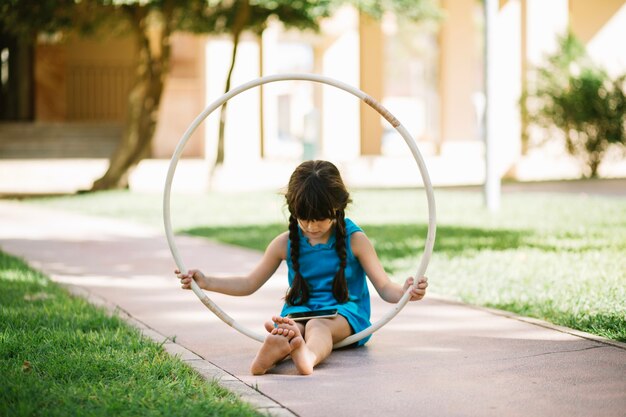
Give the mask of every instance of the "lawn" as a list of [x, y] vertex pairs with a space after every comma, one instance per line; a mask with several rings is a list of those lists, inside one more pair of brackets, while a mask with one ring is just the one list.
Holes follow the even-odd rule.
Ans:
[[86, 301], [71, 296], [62, 288], [18, 259], [0, 252], [0, 376], [0, 416], [7, 416], [238, 416], [259, 416], [256, 412], [214, 382], [208, 383], [181, 361], [168, 355], [160, 345], [141, 337], [138, 330], [130, 327], [120, 319], [90, 305]]
[[[532, 193], [504, 194], [500, 211], [494, 215], [484, 210], [480, 193], [437, 190], [437, 238], [434, 253], [428, 269], [432, 292], [473, 304], [506, 310], [589, 332], [620, 341], [626, 340], [626, 199], [618, 198]], [[278, 233], [285, 229], [286, 213], [280, 193], [258, 192], [241, 194], [212, 193], [200, 196], [175, 195], [172, 200], [172, 222], [176, 231], [200, 236], [261, 250]], [[399, 281], [414, 273], [423, 248], [427, 221], [426, 199], [423, 192], [412, 190], [356, 190], [348, 213], [365, 231], [374, 243], [385, 268]], [[91, 214], [114, 216], [162, 227], [161, 196], [136, 194], [125, 192], [106, 192], [95, 194], [34, 200], [33, 203]]]

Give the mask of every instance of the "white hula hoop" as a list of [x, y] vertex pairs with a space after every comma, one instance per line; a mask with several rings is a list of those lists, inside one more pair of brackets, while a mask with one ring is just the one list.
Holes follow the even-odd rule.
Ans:
[[[163, 209], [164, 224], [166, 236], [170, 250], [179, 270], [183, 272], [187, 270], [176, 246], [172, 229], [170, 212], [171, 186], [176, 167], [185, 145], [198, 126], [214, 111], [230, 99], [247, 90], [260, 85], [279, 81], [292, 80], [301, 80], [321, 83], [336, 87], [352, 94], [362, 100], [379, 113], [397, 130], [404, 139], [417, 163], [423, 182], [427, 197], [429, 217], [428, 231], [424, 249], [415, 277], [414, 287], [417, 286], [417, 278], [423, 276], [433, 251], [435, 238], [436, 222], [434, 193], [429, 175], [422, 157], [415, 142], [404, 126], [385, 108], [375, 100], [360, 90], [342, 82], [323, 76], [311, 74], [278, 74], [259, 78], [248, 82], [226, 93], [216, 100], [194, 119], [181, 138], [171, 159], [164, 188]], [[241, 333], [260, 342], [265, 340], [264, 335], [253, 331], [239, 324], [214, 302], [192, 281], [191, 289], [205, 306], [224, 322]], [[335, 344], [334, 349], [350, 345], [370, 335], [385, 325], [399, 313], [409, 300], [410, 288], [390, 311], [382, 318], [367, 328]]]

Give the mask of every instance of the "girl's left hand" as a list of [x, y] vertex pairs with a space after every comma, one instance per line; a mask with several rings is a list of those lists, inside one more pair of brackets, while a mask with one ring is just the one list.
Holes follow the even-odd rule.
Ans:
[[[424, 297], [426, 293], [426, 289], [428, 286], [428, 277], [421, 277], [419, 280], [416, 288], [412, 288], [411, 291], [410, 301], [416, 301], [420, 300]], [[403, 292], [405, 292], [413, 285], [414, 281], [414, 277], [409, 277], [405, 282], [403, 288]]]

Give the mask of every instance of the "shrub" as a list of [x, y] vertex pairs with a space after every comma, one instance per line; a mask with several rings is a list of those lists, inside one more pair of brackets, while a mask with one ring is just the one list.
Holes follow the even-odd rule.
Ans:
[[607, 150], [611, 144], [626, 145], [626, 74], [612, 80], [605, 70], [593, 64], [585, 52], [584, 46], [570, 33], [560, 39], [560, 51], [549, 57], [545, 66], [537, 69], [535, 75], [535, 86], [527, 91], [526, 102], [530, 123], [546, 128], [548, 132], [558, 130], [563, 134], [567, 151], [582, 162], [585, 176], [596, 177], [598, 169]]

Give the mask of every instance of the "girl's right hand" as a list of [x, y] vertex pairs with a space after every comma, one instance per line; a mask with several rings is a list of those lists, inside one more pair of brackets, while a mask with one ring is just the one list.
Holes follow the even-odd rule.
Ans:
[[191, 283], [194, 279], [198, 285], [202, 289], [206, 289], [206, 283], [207, 279], [203, 273], [200, 270], [194, 269], [189, 270], [187, 273], [181, 273], [177, 268], [174, 272], [180, 280], [182, 289], [187, 289], [187, 290], [191, 289]]

